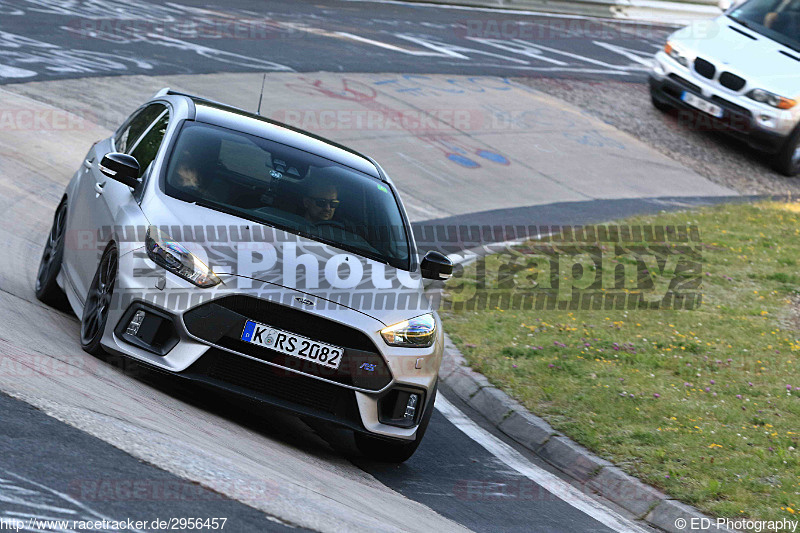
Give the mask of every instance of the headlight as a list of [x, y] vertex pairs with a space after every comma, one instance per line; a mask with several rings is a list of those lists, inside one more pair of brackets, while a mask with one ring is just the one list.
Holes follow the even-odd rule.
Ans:
[[386, 343], [392, 346], [413, 347], [418, 347], [422, 348], [431, 346], [434, 342], [436, 329], [434, 316], [429, 313], [385, 328], [380, 332]]
[[685, 67], [689, 68], [689, 57], [671, 42], [668, 41], [665, 45], [664, 52], [673, 59]]
[[148, 230], [145, 241], [145, 246], [149, 257], [158, 265], [202, 288], [208, 288], [218, 284], [222, 281], [201, 261], [178, 242], [174, 241], [165, 233], [154, 226], [150, 226]]
[[753, 89], [746, 95], [750, 98], [756, 101], [767, 104], [773, 107], [781, 109], [790, 109], [797, 103], [794, 99], [785, 98], [761, 89]]

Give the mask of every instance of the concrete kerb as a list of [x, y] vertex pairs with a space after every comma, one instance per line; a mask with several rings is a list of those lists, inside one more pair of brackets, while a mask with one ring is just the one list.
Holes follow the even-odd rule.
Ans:
[[500, 431], [567, 475], [583, 483], [586, 487], [630, 512], [637, 518], [671, 533], [684, 533], [686, 529], [677, 527], [676, 523], [683, 519], [690, 525], [694, 518], [698, 524], [704, 518], [710, 526], [706, 531], [736, 533], [731, 530], [716, 527], [714, 519], [708, 517], [693, 507], [668, 498], [665, 494], [629, 475], [608, 461], [598, 457], [568, 438], [559, 434], [544, 420], [528, 412], [523, 406], [500, 390], [490, 384], [487, 378], [471, 369], [457, 348], [445, 334], [445, 351], [440, 378], [456, 395], [471, 406]]

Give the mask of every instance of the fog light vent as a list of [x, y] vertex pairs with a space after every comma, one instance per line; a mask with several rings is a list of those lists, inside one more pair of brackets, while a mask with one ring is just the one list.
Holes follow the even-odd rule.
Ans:
[[393, 425], [398, 427], [409, 428], [419, 423], [421, 413], [423, 410], [424, 396], [422, 392], [415, 392], [410, 390], [398, 388], [389, 392], [379, 400], [379, 421], [384, 424]]
[[419, 395], [415, 394], [411, 394], [408, 399], [405, 410], [404, 417], [405, 419], [413, 421], [415, 417], [416, 413], [417, 406], [419, 399]]
[[140, 327], [145, 317], [145, 312], [142, 310], [138, 310], [134, 315], [131, 320], [127, 328], [126, 333], [135, 336], [138, 332]]

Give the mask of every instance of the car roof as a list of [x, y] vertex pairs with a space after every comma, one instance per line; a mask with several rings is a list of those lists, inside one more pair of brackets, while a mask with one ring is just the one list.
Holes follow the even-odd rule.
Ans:
[[352, 149], [320, 136], [267, 118], [236, 107], [193, 95], [163, 88], [156, 96], [174, 96], [185, 97], [191, 101], [195, 110], [193, 119], [197, 121], [216, 125], [262, 137], [303, 150], [357, 170], [384, 181], [389, 181], [376, 162], [372, 159]]

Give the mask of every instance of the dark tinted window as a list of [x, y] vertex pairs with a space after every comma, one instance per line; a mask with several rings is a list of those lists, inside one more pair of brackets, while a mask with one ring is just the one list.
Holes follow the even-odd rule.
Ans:
[[127, 124], [119, 131], [115, 137], [115, 145], [117, 152], [128, 153], [142, 134], [150, 125], [166, 108], [163, 104], [152, 104], [134, 114]]
[[171, 196], [289, 231], [407, 270], [410, 266], [410, 252], [405, 224], [398, 203], [390, 186], [380, 180], [316, 155], [269, 140], [240, 132], [197, 122], [186, 122], [171, 154], [165, 180], [165, 192]]
[[746, 27], [763, 34], [795, 50], [800, 51], [800, 0], [750, 0], [733, 10], [729, 16]]
[[166, 112], [153, 126], [140, 141], [133, 150], [131, 154], [136, 159], [140, 166], [140, 178], [143, 174], [155, 158], [162, 142], [167, 128], [169, 116]]

